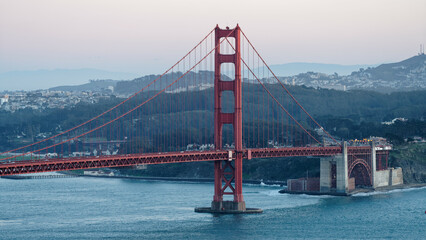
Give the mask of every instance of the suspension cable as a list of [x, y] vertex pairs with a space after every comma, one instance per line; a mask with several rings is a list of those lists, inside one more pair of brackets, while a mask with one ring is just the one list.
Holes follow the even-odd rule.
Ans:
[[219, 45], [228, 37], [235, 31], [233, 30], [212, 49], [201, 59], [198, 62], [182, 75], [174, 81], [157, 93], [142, 103], [138, 105], [132, 109], [121, 115], [97, 127], [77, 136], [68, 139], [56, 144], [39, 149], [35, 150], [15, 156], [13, 156], [1, 159], [2, 160], [6, 160], [38, 152], [66, 143], [79, 138], [95, 131], [103, 127], [108, 125], [113, 122], [127, 115], [146, 104], [147, 103], [155, 98], [177, 82], [181, 79], [208, 57], [212, 52], [216, 50]]
[[[241, 58], [241, 60], [248, 69], [256, 79], [267, 92], [275, 101], [287, 114], [289, 116], [293, 119], [294, 122], [298, 124], [300, 128], [301, 128], [318, 143], [321, 144], [317, 139], [313, 136], [290, 114], [272, 94], [264, 85], [257, 76], [249, 67], [244, 60], [244, 59]], [[226, 36], [226, 39], [231, 46], [232, 47], [234, 48], [234, 52], [235, 50], [235, 49], [230, 43]]]
[[[20, 150], [25, 148], [30, 147], [35, 145], [52, 139], [65, 134], [72, 131], [93, 121], [108, 113], [117, 108], [148, 88], [150, 86], [156, 82], [169, 72], [171, 70], [182, 61], [207, 39], [214, 31], [216, 29], [213, 29], [194, 47], [185, 55], [171, 67], [158, 77], [152, 81], [146, 86], [126, 99], [121, 102], [108, 110], [91, 119], [76, 126], [67, 130], [50, 137], [31, 144], [30, 144], [17, 148], [3, 152], [0, 153], [0, 155], [3, 155], [12, 152]], [[1, 160], [6, 160], [6, 158], [2, 159], [0, 159]]]
[[312, 121], [326, 133], [328, 137], [329, 137], [336, 143], [341, 147], [341, 144], [336, 140], [319, 124], [303, 107], [295, 98], [289, 91], [282, 83], [274, 73], [268, 65], [260, 55], [259, 53], [250, 41], [242, 30], [241, 31], [241, 32], [245, 38], [252, 47], [253, 49], [265, 65], [282, 87], [302, 110], [309, 116]]

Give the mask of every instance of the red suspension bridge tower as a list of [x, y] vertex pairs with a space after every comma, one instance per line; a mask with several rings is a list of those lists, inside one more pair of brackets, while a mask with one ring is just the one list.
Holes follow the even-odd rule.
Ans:
[[[222, 150], [223, 143], [222, 138], [223, 124], [232, 124], [234, 137], [234, 156], [230, 156], [228, 160], [223, 161], [219, 160], [214, 162], [215, 179], [214, 186], [214, 197], [210, 208], [196, 208], [197, 212], [239, 213], [248, 213], [263, 212], [260, 209], [246, 208], [242, 192], [242, 162], [243, 158], [242, 135], [242, 91], [241, 68], [241, 60], [240, 27], [237, 25], [235, 29], [221, 29], [217, 25], [215, 29], [215, 43], [216, 47], [215, 52], [214, 83], [214, 144], [216, 150]], [[221, 99], [223, 91], [231, 91], [234, 95], [234, 113], [226, 113], [222, 112], [222, 103]], [[233, 80], [229, 81], [222, 80], [221, 65], [225, 63], [233, 63], [235, 75]], [[234, 38], [235, 46], [233, 47], [234, 53], [230, 54], [221, 53], [221, 49], [220, 45], [222, 38]], [[233, 195], [233, 201], [224, 201], [224, 195]]]

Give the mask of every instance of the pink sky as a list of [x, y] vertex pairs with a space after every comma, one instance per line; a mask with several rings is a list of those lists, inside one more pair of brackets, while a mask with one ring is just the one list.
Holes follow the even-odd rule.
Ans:
[[310, 62], [348, 64], [373, 64], [398, 61], [417, 54], [420, 44], [426, 44], [426, 0], [280, 0], [262, 1], [240, 0], [236, 1], [222, 0], [212, 1], [190, 0], [123, 0], [119, 1], [105, 0], [0, 0], [0, 72], [19, 70], [52, 69], [59, 68], [95, 68], [113, 71], [133, 72], [141, 74], [158, 73], [172, 64], [194, 45], [218, 23], [222, 27], [239, 24], [270, 65], [294, 62]]

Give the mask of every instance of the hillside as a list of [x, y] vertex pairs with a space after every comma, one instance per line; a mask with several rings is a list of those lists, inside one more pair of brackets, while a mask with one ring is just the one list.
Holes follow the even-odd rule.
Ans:
[[374, 68], [369, 68], [363, 71], [371, 75], [371, 79], [381, 79], [398, 80], [403, 81], [417, 79], [425, 79], [426, 77], [425, 67], [426, 61], [426, 55], [421, 54], [402, 61], [401, 62], [385, 64], [380, 65]]
[[90, 80], [89, 83], [84, 84], [80, 85], [65, 86], [61, 86], [50, 88], [48, 89], [51, 91], [68, 91], [72, 92], [89, 91], [104, 91], [106, 90], [113, 91], [118, 81], [114, 80]]
[[411, 91], [413, 90], [426, 89], [426, 55], [422, 54], [396, 63], [383, 64], [376, 67], [369, 67], [366, 69], [362, 68], [346, 76], [341, 76], [337, 74], [329, 74], [314, 72], [301, 73], [291, 77], [281, 77], [282, 80], [290, 84], [303, 85], [318, 88], [326, 88], [342, 90], [361, 89], [382, 92]]
[[[200, 71], [198, 72], [190, 72], [183, 77], [180, 81], [175, 84], [176, 88], [183, 87], [187, 87], [185, 83], [190, 83], [190, 87], [189, 91], [201, 90], [213, 87], [213, 81], [214, 73], [210, 71]], [[161, 76], [159, 75], [148, 75], [129, 81], [120, 81], [116, 83], [115, 93], [119, 95], [127, 96], [133, 94], [135, 91], [135, 89], [142, 89], [150, 83]], [[161, 90], [166, 86], [170, 84], [183, 74], [182, 72], [176, 72], [164, 75], [161, 81], [149, 88], [152, 90]], [[226, 79], [226, 76], [223, 77]]]
[[[354, 90], [358, 89], [375, 91], [385, 93], [426, 89], [426, 55], [422, 54], [396, 63], [382, 64], [376, 67], [369, 65], [353, 65], [349, 66], [334, 64], [300, 63], [292, 63], [280, 65], [272, 65], [271, 67], [275, 74], [285, 83], [291, 85], [304, 85], [309, 87], [342, 90]], [[73, 91], [100, 91], [110, 86], [114, 87], [114, 94], [122, 97], [131, 95], [137, 90], [141, 89], [161, 75], [147, 75], [130, 80], [123, 80], [114, 82], [113, 80], [103, 80], [93, 81], [79, 85], [69, 85], [49, 88], [50, 90]], [[191, 82], [189, 91], [204, 89], [212, 86], [214, 73], [210, 71], [202, 71], [198, 72], [191, 72], [184, 76], [182, 82]], [[158, 90], [174, 81], [177, 77], [182, 75], [182, 72], [175, 72], [164, 75], [161, 84], [154, 85], [151, 89]], [[80, 81], [81, 77], [71, 75], [65, 79], [74, 78]], [[42, 82], [38, 81], [37, 83], [40, 89], [44, 86]], [[94, 77], [93, 72], [91, 79], [103, 79], [100, 77]], [[276, 83], [275, 79], [271, 78], [268, 82]], [[7, 79], [0, 73], [0, 80]], [[85, 77], [83, 82], [87, 82], [91, 78]], [[97, 76], [106, 76], [107, 72]], [[120, 79], [111, 77], [108, 79]], [[178, 81], [177, 88], [181, 84]], [[228, 79], [227, 75], [222, 78]], [[54, 83], [52, 79], [50, 84]], [[130, 74], [128, 79], [131, 79]]]
[[[409, 119], [426, 119], [426, 90], [409, 92], [397, 92], [389, 94], [383, 94], [367, 91], [340, 91], [324, 89], [317, 89], [300, 86], [288, 86], [289, 89], [308, 112], [330, 131], [334, 134], [347, 138], [358, 138], [369, 137], [369, 132], [355, 129], [353, 125], [370, 122], [379, 125], [383, 121], [388, 121], [398, 117], [403, 117]], [[116, 97], [104, 100], [97, 104], [79, 104], [72, 108], [60, 109], [50, 109], [42, 112], [28, 109], [13, 112], [0, 111], [0, 146], [6, 148], [17, 143], [16, 136], [23, 133], [27, 136], [56, 131], [59, 124], [65, 130], [81, 123], [119, 103], [123, 100]], [[144, 126], [150, 127], [147, 131], [152, 137], [157, 134], [163, 134], [158, 129], [174, 131], [171, 127], [175, 126], [175, 116], [180, 112], [191, 113], [191, 119], [187, 119], [188, 122], [199, 122], [201, 128], [205, 127], [211, 129], [213, 118], [213, 88], [208, 88], [201, 91], [180, 92], [160, 95], [158, 101], [154, 101], [148, 110], [144, 112]], [[258, 85], [244, 85], [244, 89], [248, 90], [243, 99], [244, 113], [244, 121], [252, 121], [254, 116], [246, 111], [257, 107], [257, 99], [260, 89]], [[268, 86], [274, 96], [278, 96], [284, 92], [280, 86]], [[159, 111], [163, 108], [159, 105], [166, 100], [170, 105], [166, 113], [159, 115]], [[270, 105], [271, 109], [269, 119], [276, 120], [273, 112], [282, 112], [276, 105]], [[192, 105], [186, 105], [185, 109], [181, 108], [183, 99], [191, 99]], [[152, 93], [148, 92], [133, 100], [139, 102]], [[207, 121], [196, 121], [200, 118], [205, 118]], [[27, 120], [31, 118], [31, 125]], [[347, 131], [353, 133], [348, 136]]]
[[313, 72], [317, 72], [332, 75], [335, 73], [342, 76], [346, 75], [350, 75], [352, 72], [357, 71], [362, 68], [376, 67], [378, 65], [349, 65], [333, 64], [315, 63], [311, 63], [295, 62], [297, 63], [277, 64], [270, 66], [273, 72], [278, 76], [292, 76], [296, 75], [300, 73]]
[[[324, 89], [317, 89], [300, 86], [288, 86], [289, 89], [305, 108], [333, 135], [345, 139], [361, 139], [372, 135], [388, 137], [392, 142], [399, 144], [403, 142], [405, 138], [416, 136], [426, 137], [426, 122], [421, 119], [426, 119], [426, 90], [409, 92], [397, 92], [389, 94], [384, 94], [368, 91], [340, 91]], [[172, 111], [159, 107], [162, 101], [158, 101], [143, 113], [142, 129], [134, 128], [130, 121], [122, 125], [131, 136], [137, 136], [142, 132], [146, 133], [144, 139], [147, 143], [142, 152], [158, 151], [151, 146], [158, 146], [157, 141], [167, 135], [180, 139], [184, 136], [191, 135], [196, 139], [203, 135], [202, 131], [211, 131], [203, 136], [212, 136], [213, 116], [213, 88], [208, 88], [201, 91], [178, 92], [169, 94], [160, 95], [159, 98], [166, 97]], [[27, 141], [40, 140], [39, 136], [50, 136], [55, 133], [75, 126], [117, 104], [123, 99], [111, 98], [104, 100], [97, 104], [78, 104], [74, 108], [64, 109], [51, 109], [40, 112], [28, 109], [12, 112], [0, 111], [0, 150], [10, 149], [20, 145]], [[303, 176], [308, 170], [311, 177], [317, 176], [318, 161], [310, 158], [286, 158], [269, 160], [260, 159], [248, 161], [243, 171], [245, 179], [258, 179], [281, 180]], [[178, 164], [150, 166], [147, 171], [136, 173], [153, 176], [194, 177], [211, 177], [211, 162], [210, 163]], [[404, 154], [402, 159], [397, 154], [392, 166], [402, 166], [412, 172], [425, 164], [411, 161], [410, 155]], [[190, 122], [197, 122], [197, 124], [187, 124], [198, 127], [193, 129], [180, 129], [176, 131], [179, 112], [192, 113], [185, 121]], [[243, 100], [245, 109], [250, 109], [256, 106], [252, 94], [259, 94], [251, 89]], [[411, 120], [404, 122], [397, 122], [392, 125], [381, 125], [381, 121], [390, 120], [396, 117], [403, 117]], [[277, 85], [268, 86], [274, 95], [282, 94], [282, 89]], [[182, 99], [192, 99], [193, 104], [182, 110]], [[424, 181], [422, 176], [406, 179], [409, 181]], [[185, 141], [180, 143], [179, 149], [185, 149], [188, 143], [185, 136]], [[256, 85], [244, 85], [244, 89], [252, 88], [259, 89]], [[244, 115], [244, 122], [251, 121], [250, 116]], [[138, 103], [147, 95], [133, 100]], [[132, 173], [133, 169], [127, 169], [122, 172]], [[415, 153], [421, 158], [425, 153]], [[278, 110], [271, 107], [273, 113]], [[205, 121], [196, 121], [202, 117]], [[271, 116], [270, 121], [277, 120]]]
[[402, 167], [404, 176], [404, 182], [413, 183], [426, 183], [426, 143], [411, 143], [394, 147], [394, 149], [390, 154], [390, 166], [395, 167]]
[[0, 91], [8, 91], [23, 90], [27, 91], [31, 90], [44, 89], [65, 85], [73, 85], [86, 84], [91, 79], [117, 79], [115, 80], [134, 79], [137, 75], [132, 73], [114, 72], [95, 69], [85, 68], [83, 69], [63, 69], [45, 70], [23, 71], [15, 71], [0, 73]]
[[402, 61], [397, 63], [383, 64], [375, 68], [369, 68], [365, 70], [361, 69], [357, 72], [352, 73], [352, 74], [344, 79], [348, 84], [352, 83], [359, 88], [367, 88], [380, 90], [380, 88], [387, 88], [405, 90], [413, 90], [421, 88], [426, 88], [426, 55], [421, 54]]
[[[396, 63], [383, 64], [376, 67], [361, 68], [357, 71], [352, 72], [350, 75], [342, 76], [338, 74], [329, 74], [310, 71], [305, 73], [300, 73], [294, 76], [288, 77], [279, 77], [283, 82], [290, 85], [304, 85], [309, 87], [342, 90], [355, 90], [359, 89], [385, 93], [426, 89], [426, 55], [422, 54], [410, 58]], [[121, 81], [117, 83], [116, 90], [118, 94], [125, 95], [129, 95], [133, 93], [135, 89], [141, 89], [160, 75], [150, 75], [135, 79], [131, 81]], [[203, 89], [203, 87], [211, 86], [213, 79], [213, 72], [204, 71], [200, 72], [190, 72], [184, 79], [195, 79], [198, 81], [192, 81], [196, 89]], [[173, 81], [176, 77], [178, 73], [170, 74], [165, 75], [164, 85]], [[276, 83], [276, 80], [271, 78], [268, 82]], [[285, 66], [291, 66], [297, 69], [297, 64]], [[336, 69], [340, 69], [340, 65], [335, 65]], [[276, 75], [280, 76], [280, 70]], [[327, 65], [327, 68], [331, 66]], [[278, 70], [282, 68], [278, 67]]]

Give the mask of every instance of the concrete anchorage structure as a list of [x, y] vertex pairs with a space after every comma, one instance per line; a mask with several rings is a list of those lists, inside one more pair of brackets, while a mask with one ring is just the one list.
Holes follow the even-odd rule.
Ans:
[[377, 166], [377, 155], [380, 159], [385, 154], [387, 158], [388, 151], [378, 151], [374, 143], [372, 143], [370, 147], [366, 147], [363, 151], [359, 151], [359, 149], [348, 147], [346, 142], [344, 142], [342, 154], [339, 154], [334, 156], [321, 158], [320, 163], [320, 192], [323, 193], [340, 194], [344, 195], [349, 193], [355, 189], [355, 186], [360, 185], [373, 188], [396, 185], [403, 184], [402, 168], [387, 168], [383, 169], [381, 166]]

